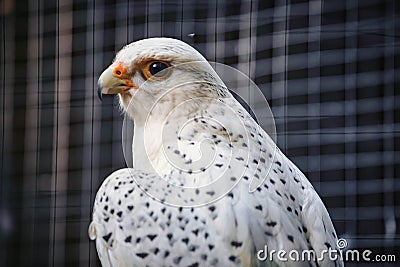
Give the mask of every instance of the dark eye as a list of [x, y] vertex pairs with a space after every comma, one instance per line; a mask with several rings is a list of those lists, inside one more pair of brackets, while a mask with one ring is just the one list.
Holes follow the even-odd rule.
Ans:
[[151, 61], [144, 65], [144, 66], [142, 70], [143, 75], [146, 80], [151, 79], [159, 80], [164, 79], [168, 76], [171, 71], [170, 65], [168, 62], [158, 61]]
[[152, 62], [149, 67], [149, 71], [152, 75], [163, 76], [164, 70], [168, 68], [169, 67], [166, 63], [162, 62]]

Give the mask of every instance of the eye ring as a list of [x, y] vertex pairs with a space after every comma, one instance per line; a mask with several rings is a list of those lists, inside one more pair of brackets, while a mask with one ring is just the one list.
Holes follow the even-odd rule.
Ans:
[[171, 67], [170, 63], [163, 61], [153, 61], [147, 62], [142, 70], [142, 74], [147, 81], [148, 79], [155, 80], [162, 80], [166, 78], [170, 75], [171, 70], [170, 66]]

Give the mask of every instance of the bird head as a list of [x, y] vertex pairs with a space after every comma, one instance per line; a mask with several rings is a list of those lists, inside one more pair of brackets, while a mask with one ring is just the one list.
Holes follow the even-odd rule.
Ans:
[[158, 112], [168, 113], [176, 104], [189, 99], [213, 98], [226, 95], [227, 89], [212, 67], [200, 53], [188, 44], [172, 38], [148, 38], [131, 43], [118, 52], [113, 62], [101, 75], [98, 81], [98, 92], [100, 97], [104, 94], [118, 94], [121, 106], [136, 122], [150, 111], [154, 112], [155, 102], [159, 107]]

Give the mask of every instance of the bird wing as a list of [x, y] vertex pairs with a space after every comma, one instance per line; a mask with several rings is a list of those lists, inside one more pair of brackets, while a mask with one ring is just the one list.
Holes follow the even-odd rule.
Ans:
[[[250, 138], [245, 143], [251, 158], [246, 175], [252, 178], [248, 183], [248, 187], [238, 187], [239, 196], [241, 199], [237, 201], [234, 209], [237, 216], [244, 220], [243, 224], [250, 226], [249, 237], [253, 242], [256, 250], [263, 249], [266, 244], [270, 251], [283, 249], [288, 253], [293, 250], [300, 252], [307, 250], [313, 251], [317, 257], [323, 254], [323, 258], [310, 263], [314, 266], [342, 266], [343, 262], [339, 259], [331, 261], [323, 251], [327, 251], [329, 248], [338, 250], [336, 242], [336, 233], [326, 208], [311, 184], [301, 171], [279, 150], [269, 136], [233, 98], [228, 101], [230, 106], [241, 114]], [[289, 262], [289, 266], [310, 266], [304, 262]], [[248, 216], [243, 216], [245, 210]]]

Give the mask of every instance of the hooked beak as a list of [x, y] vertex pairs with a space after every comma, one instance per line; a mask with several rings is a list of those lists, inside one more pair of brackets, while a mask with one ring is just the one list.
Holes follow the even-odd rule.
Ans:
[[124, 92], [132, 88], [137, 89], [139, 88], [130, 80], [128, 79], [124, 79], [116, 78], [113, 74], [112, 69], [113, 68], [109, 67], [100, 75], [98, 82], [98, 86], [97, 90], [98, 96], [102, 101], [102, 95], [105, 94], [116, 94]]

